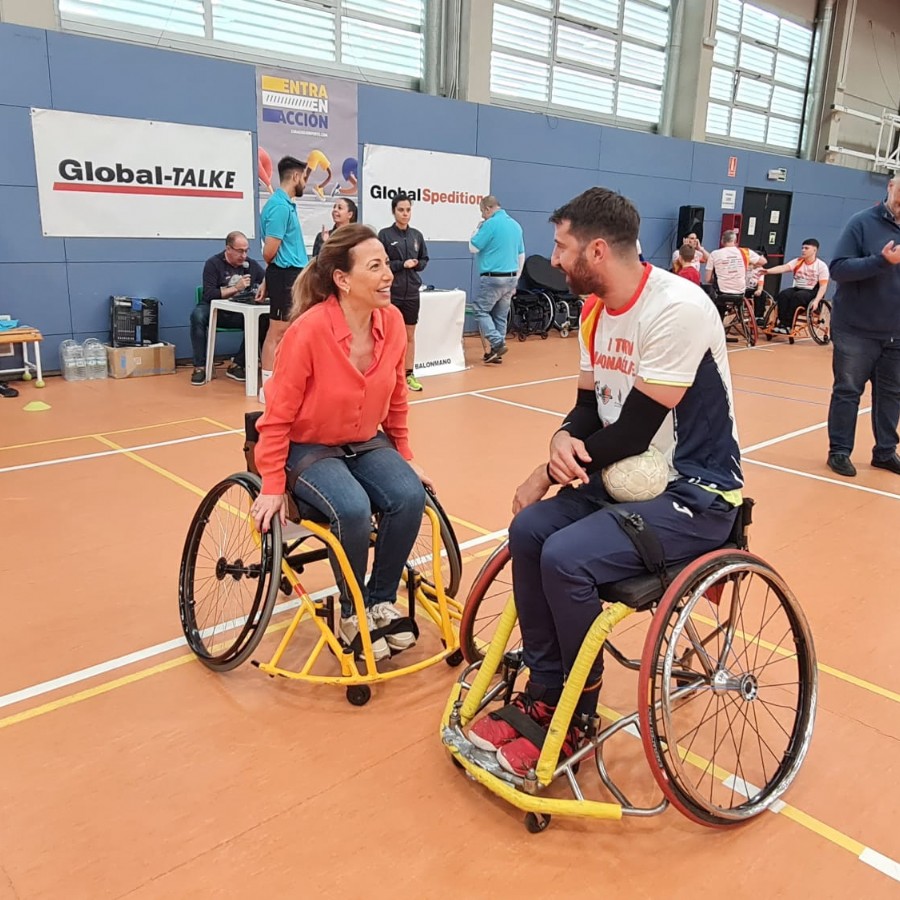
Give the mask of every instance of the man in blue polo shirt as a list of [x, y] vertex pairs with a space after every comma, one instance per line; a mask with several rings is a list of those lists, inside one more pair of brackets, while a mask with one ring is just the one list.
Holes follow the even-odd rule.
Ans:
[[503, 210], [495, 196], [487, 195], [480, 202], [482, 219], [470, 241], [470, 248], [477, 256], [480, 277], [478, 294], [473, 303], [474, 315], [482, 340], [488, 342], [490, 349], [484, 356], [484, 363], [500, 363], [507, 350], [505, 339], [510, 302], [523, 267], [525, 254], [522, 227]]
[[294, 282], [309, 261], [294, 200], [302, 196], [309, 174], [307, 164], [287, 155], [278, 162], [280, 186], [267, 201], [261, 213], [261, 230], [264, 241], [263, 256], [267, 265], [265, 282], [260, 289], [260, 295], [268, 295], [270, 306], [270, 324], [262, 350], [261, 365], [262, 375], [259, 399], [264, 403], [264, 387], [273, 370], [276, 349], [288, 326], [292, 300], [292, 290]]

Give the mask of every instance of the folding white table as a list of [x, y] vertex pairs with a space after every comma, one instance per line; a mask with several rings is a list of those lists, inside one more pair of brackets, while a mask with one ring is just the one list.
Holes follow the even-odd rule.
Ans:
[[218, 311], [240, 313], [244, 318], [245, 366], [246, 375], [245, 394], [249, 397], [256, 397], [258, 393], [259, 341], [259, 325], [260, 317], [269, 314], [271, 306], [267, 303], [246, 303], [220, 299], [211, 301], [206, 360], [206, 381], [208, 382], [213, 378], [215, 341]]

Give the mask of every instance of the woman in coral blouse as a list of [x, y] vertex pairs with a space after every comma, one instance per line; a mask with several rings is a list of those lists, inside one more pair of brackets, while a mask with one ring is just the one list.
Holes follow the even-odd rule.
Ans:
[[[406, 332], [400, 311], [391, 304], [392, 275], [383, 245], [369, 227], [350, 223], [336, 230], [297, 280], [293, 290], [292, 321], [278, 349], [273, 377], [265, 385], [266, 411], [258, 423], [259, 439], [254, 455], [262, 478], [262, 491], [251, 509], [258, 527], [264, 532], [275, 515], [285, 521], [285, 489], [290, 489], [298, 500], [327, 515], [332, 532], [340, 540], [365, 599], [369, 630], [387, 628], [402, 616], [395, 605], [399, 580], [421, 525], [425, 499], [423, 484], [432, 486], [426, 474], [414, 463], [407, 430], [408, 403], [405, 368]], [[335, 566], [341, 592], [340, 635], [350, 644], [360, 629], [350, 596]], [[416, 643], [413, 632], [400, 629], [372, 642], [376, 660]], [[373, 508], [381, 512], [371, 578], [365, 583]]]

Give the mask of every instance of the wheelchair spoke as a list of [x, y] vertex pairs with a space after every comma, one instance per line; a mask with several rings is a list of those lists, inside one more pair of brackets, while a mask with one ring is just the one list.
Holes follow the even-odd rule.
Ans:
[[[655, 641], [656, 662], [645, 651], [640, 677], [651, 680], [647, 695], [651, 711], [649, 720], [641, 717], [659, 756], [647, 755], [668, 774], [657, 781], [670, 801], [699, 821], [726, 825], [755, 815], [774, 801], [792, 779], [807, 750], [815, 698], [815, 663], [806, 622], [780, 578], [762, 562], [740, 551], [722, 551], [717, 559], [708, 559], [694, 576], [682, 574], [677, 597], [661, 602], [648, 638]], [[781, 667], [770, 674], [770, 667], [791, 658], [795, 673]], [[706, 691], [706, 703], [695, 702]]]

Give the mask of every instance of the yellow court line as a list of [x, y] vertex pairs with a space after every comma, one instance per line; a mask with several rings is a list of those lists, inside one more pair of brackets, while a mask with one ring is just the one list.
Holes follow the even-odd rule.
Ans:
[[238, 432], [241, 430], [233, 426], [227, 425], [219, 421], [206, 416], [201, 417], [201, 419], [206, 422], [213, 425], [221, 428], [227, 431], [233, 431]]
[[455, 524], [462, 526], [482, 535], [486, 535], [492, 533], [492, 532], [461, 518], [448, 514], [448, 518]]
[[[782, 815], [839, 847], [850, 852], [859, 857], [866, 848], [864, 844], [814, 817], [782, 801], [783, 805], [777, 812]], [[711, 771], [714, 776], [721, 781], [735, 776], [731, 773], [692, 751], [686, 752], [679, 748], [680, 756], [699, 769]], [[597, 707], [599, 714], [614, 723], [624, 716], [617, 711], [601, 704]]]
[[110, 448], [122, 451], [125, 456], [148, 468], [167, 479], [201, 497], [205, 497], [207, 492], [173, 473], [155, 464], [135, 453], [98, 434], [90, 436]]
[[[199, 662], [197, 656], [191, 652], [113, 680], [76, 693], [0, 719], [0, 730], [47, 714], [55, 711], [110, 692], [116, 689], [132, 684], [191, 662]], [[265, 636], [285, 629], [290, 626], [293, 616], [281, 622], [268, 625]]]
[[[891, 690], [828, 665], [817, 661], [817, 670], [895, 702], [900, 703], [900, 694]], [[758, 637], [752, 637], [737, 629], [736, 634], [748, 643], [754, 643], [766, 649], [785, 657], [796, 656], [794, 652]], [[695, 612], [690, 615], [708, 626], [717, 627], [718, 623], [703, 615]]]
[[[95, 433], [50, 439], [0, 447], [0, 451], [19, 449], [72, 441], [85, 440], [95, 437]], [[102, 432], [101, 434], [109, 435], [120, 434], [165, 427], [193, 422], [201, 421], [206, 417], [193, 417], [191, 418], [129, 428]]]

